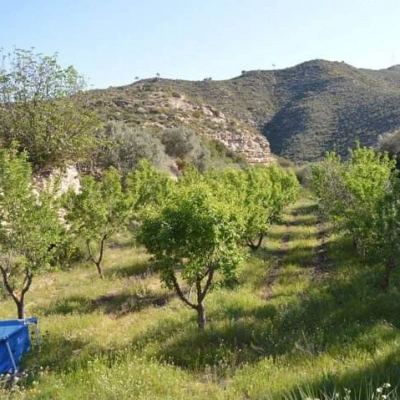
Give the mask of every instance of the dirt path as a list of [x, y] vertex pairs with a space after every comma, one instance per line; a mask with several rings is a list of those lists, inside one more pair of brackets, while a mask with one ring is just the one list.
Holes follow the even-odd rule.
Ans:
[[264, 292], [262, 297], [266, 300], [270, 300], [273, 296], [273, 292], [272, 289], [273, 285], [278, 277], [279, 271], [283, 265], [285, 256], [288, 250], [288, 245], [290, 241], [291, 235], [291, 224], [287, 224], [285, 233], [282, 238], [280, 248], [277, 254], [277, 258], [273, 265], [270, 269], [267, 278]]
[[[315, 244], [309, 249], [309, 253], [304, 256], [304, 263], [299, 261], [303, 268], [309, 269], [312, 280], [317, 281], [325, 278], [328, 274], [328, 269], [329, 261], [327, 252], [328, 248], [327, 242], [328, 238], [326, 228], [319, 216], [316, 216], [316, 212], [312, 205], [303, 199], [301, 199], [298, 204], [293, 206], [292, 210], [288, 213], [289, 219], [285, 227], [285, 231], [281, 237], [280, 247], [276, 254], [276, 258], [268, 272], [265, 283], [265, 287], [262, 295], [262, 299], [269, 300], [274, 297], [273, 288], [285, 263], [290, 257], [289, 251], [296, 251], [296, 248], [292, 249], [290, 243], [294, 242], [294, 247], [296, 247], [296, 241], [300, 242], [305, 239], [314, 240]], [[303, 235], [298, 233], [298, 227], [305, 227]], [[306, 227], [309, 227], [308, 232]], [[293, 229], [297, 227], [296, 231]]]
[[329, 258], [328, 257], [328, 244], [327, 240], [329, 236], [328, 236], [327, 232], [326, 227], [321, 220], [319, 216], [317, 222], [316, 228], [317, 226], [317, 233], [318, 245], [315, 249], [316, 254], [315, 261], [313, 266], [314, 270], [313, 276], [314, 280], [322, 279], [328, 275]]

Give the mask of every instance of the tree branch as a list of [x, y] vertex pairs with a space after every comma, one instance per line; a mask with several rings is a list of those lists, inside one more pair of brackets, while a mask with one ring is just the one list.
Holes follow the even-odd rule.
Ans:
[[197, 278], [195, 284], [196, 284], [197, 300], [198, 304], [196, 305], [199, 306], [201, 304], [204, 297], [202, 297], [202, 295], [201, 280], [204, 278]]
[[102, 260], [104, 251], [104, 245], [107, 238], [107, 234], [103, 235], [103, 236], [101, 240], [100, 251], [98, 259], [97, 264], [100, 264]]
[[6, 269], [2, 266], [0, 266], [0, 270], [3, 278], [4, 285], [7, 291], [13, 299], [17, 305], [20, 301], [20, 299], [16, 296], [14, 291], [10, 284], [9, 280], [8, 279], [8, 273]]
[[88, 259], [94, 263], [96, 263], [96, 262], [93, 255], [90, 244], [90, 239], [87, 239], [86, 242], [87, 247], [89, 255]]
[[179, 298], [189, 306], [194, 309], [197, 309], [196, 305], [191, 302], [186, 298], [181, 289], [178, 282], [176, 277], [174, 273], [173, 272], [171, 273], [172, 281], [173, 285], [177, 294], [178, 294]]
[[23, 288], [21, 292], [21, 302], [23, 299], [24, 295], [28, 292], [31, 285], [33, 276], [29, 269], [26, 269], [26, 271], [24, 283]]
[[199, 299], [201, 303], [204, 299], [212, 283], [213, 278], [215, 270], [213, 268], [209, 268], [208, 273], [208, 277], [206, 283], [202, 292], [200, 292], [201, 294], [199, 298]]
[[257, 250], [261, 245], [264, 237], [264, 234], [260, 234], [258, 238], [258, 243], [257, 241], [256, 245], [252, 239], [248, 239], [247, 241], [247, 245], [253, 250]]

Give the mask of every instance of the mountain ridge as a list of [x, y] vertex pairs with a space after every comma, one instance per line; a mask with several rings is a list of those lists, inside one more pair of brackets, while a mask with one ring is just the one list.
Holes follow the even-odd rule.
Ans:
[[[204, 109], [212, 109], [215, 115], [223, 115], [226, 121], [224, 129], [237, 137], [241, 131], [256, 137], [261, 134], [269, 141], [273, 153], [283, 156], [297, 162], [314, 161], [322, 158], [326, 151], [333, 150], [344, 156], [357, 140], [363, 145], [375, 145], [379, 135], [400, 127], [400, 65], [378, 70], [360, 69], [343, 62], [316, 59], [304, 62], [295, 66], [283, 69], [243, 71], [241, 75], [227, 80], [214, 80], [207, 78], [202, 81], [193, 81], [176, 79], [152, 78], [138, 81], [125, 86], [88, 92], [89, 97], [95, 95], [117, 106], [114, 110], [108, 109], [108, 118], [121, 120], [121, 110], [125, 108], [123, 119], [139, 126], [149, 124], [160, 127], [181, 123], [189, 125], [199, 133], [203, 132], [210, 137], [222, 130], [220, 125], [211, 126], [210, 119], [205, 118]], [[165, 101], [167, 96], [183, 99], [192, 105], [192, 116], [183, 117]], [[163, 109], [161, 113], [150, 112], [148, 107], [152, 100], [152, 108]], [[127, 112], [124, 101], [135, 105]], [[268, 148], [265, 154], [269, 160]], [[240, 143], [235, 149], [240, 151]]]

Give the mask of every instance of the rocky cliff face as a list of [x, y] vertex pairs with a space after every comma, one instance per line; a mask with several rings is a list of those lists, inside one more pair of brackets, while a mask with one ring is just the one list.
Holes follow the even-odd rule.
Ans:
[[114, 88], [89, 92], [88, 99], [93, 108], [97, 108], [106, 120], [110, 119], [123, 121], [133, 126], [161, 130], [174, 127], [188, 127], [198, 134], [221, 143], [229, 150], [233, 151], [245, 157], [249, 163], [267, 165], [275, 161], [270, 149], [269, 142], [255, 127], [232, 116], [228, 116], [217, 108], [206, 103], [193, 100], [187, 95], [172, 91], [169, 87], [159, 87], [144, 83], [121, 88]]
[[221, 130], [210, 135], [210, 137], [217, 140], [226, 146], [230, 150], [234, 151], [239, 154], [244, 156], [250, 164], [261, 164], [268, 165], [275, 162], [275, 159], [271, 153], [268, 140], [263, 136], [259, 134], [255, 134], [245, 130], [233, 132], [226, 130]]
[[76, 193], [79, 193], [81, 186], [79, 173], [77, 169], [74, 165], [69, 165], [62, 169], [51, 169], [47, 171], [43, 171], [39, 174], [34, 177], [36, 187], [35, 192], [47, 187], [49, 184], [51, 189], [56, 184], [58, 196], [64, 194], [71, 190]]
[[193, 115], [196, 115], [196, 119], [200, 119], [198, 113], [202, 114], [201, 118], [207, 127], [204, 131], [204, 135], [210, 139], [214, 139], [223, 144], [226, 148], [239, 154], [245, 157], [248, 162], [252, 164], [263, 164], [267, 165], [275, 161], [271, 153], [269, 143], [265, 137], [249, 126], [245, 126], [234, 119], [228, 119], [225, 114], [208, 105], [195, 106], [188, 101], [184, 95], [178, 99], [172, 98], [169, 100], [172, 107], [178, 110], [184, 110], [186, 113], [186, 117], [182, 117], [181, 121], [190, 126], [193, 122]]

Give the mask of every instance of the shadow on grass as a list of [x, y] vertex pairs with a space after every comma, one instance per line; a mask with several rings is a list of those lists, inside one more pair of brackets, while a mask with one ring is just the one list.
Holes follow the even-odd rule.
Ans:
[[50, 335], [45, 332], [42, 332], [41, 344], [39, 349], [34, 348], [31, 352], [28, 353], [23, 362], [24, 368], [28, 370], [35, 366], [39, 365], [53, 372], [65, 371], [82, 359], [82, 353], [86, 352], [89, 345], [89, 343], [80, 339], [72, 338], [56, 335]]
[[[381, 271], [379, 267], [366, 266], [356, 259], [348, 242], [339, 239], [329, 244], [332, 254], [342, 254], [331, 274], [321, 282], [310, 282], [306, 292], [290, 296], [282, 302], [277, 299], [261, 304], [257, 303], [252, 307], [247, 304], [221, 304], [208, 314], [209, 321], [204, 333], [197, 330], [195, 312], [188, 318], [162, 320], [135, 339], [131, 348], [138, 349], [150, 347], [158, 359], [170, 361], [182, 368], [194, 371], [208, 371], [210, 367], [222, 378], [233, 373], [238, 366], [255, 363], [263, 359], [279, 360], [286, 357], [286, 363], [292, 356], [296, 360], [336, 352], [343, 361], [355, 352], [376, 354], [382, 344], [395, 341], [400, 323], [400, 273], [395, 271], [392, 286], [387, 293], [381, 293], [379, 289]], [[393, 383], [397, 383], [400, 372], [400, 350], [396, 346], [392, 352], [367, 366], [338, 377], [328, 371], [320, 374], [321, 378], [304, 383], [303, 390], [332, 391], [335, 386], [360, 388], [366, 379], [378, 384], [389, 379]], [[97, 311], [119, 315], [149, 307], [166, 305], [173, 293], [157, 297], [148, 296], [142, 297], [119, 293], [114, 293], [91, 300], [80, 297], [71, 297], [55, 303], [47, 312], [62, 314]], [[87, 344], [56, 337], [51, 345], [51, 357], [62, 362], [66, 359], [71, 365], [77, 352]], [[285, 261], [299, 261], [305, 254], [311, 256], [316, 253], [314, 247], [300, 246], [285, 250]], [[259, 249], [258, 256], [272, 259], [275, 255], [266, 249]], [[127, 273], [135, 274], [136, 269], [132, 265]], [[52, 347], [61, 347], [58, 353]]]
[[302, 205], [301, 205], [292, 208], [291, 213], [293, 215], [297, 216], [302, 215], [306, 215], [315, 214], [318, 209], [318, 204], [314, 202], [311, 203]]
[[281, 248], [277, 249], [268, 248], [268, 243], [266, 243], [266, 247], [263, 247], [254, 252], [252, 252], [252, 256], [258, 259], [264, 260], [272, 263], [282, 260], [283, 264], [298, 264], [304, 267], [308, 266], [314, 263], [318, 253], [325, 248], [321, 246], [317, 246], [310, 244], [302, 244], [283, 250]]
[[[301, 216], [299, 217], [292, 214], [292, 216], [283, 217], [283, 218], [273, 223], [278, 226], [302, 226], [306, 227], [315, 226], [316, 222], [316, 218], [315, 215], [307, 215]], [[293, 219], [294, 216], [297, 219]]]
[[[305, 394], [309, 398], [331, 399], [336, 398], [344, 399], [348, 398], [355, 399], [400, 399], [400, 347], [395, 347], [389, 354], [377, 361], [375, 360], [365, 367], [355, 370], [349, 368], [349, 371], [341, 374], [325, 374], [319, 379], [306, 381], [296, 387], [290, 390], [284, 395], [272, 397], [278, 399], [300, 399], [305, 398]], [[390, 383], [390, 388], [383, 387], [385, 383]], [[351, 397], [345, 397], [346, 391], [350, 395], [351, 392]], [[334, 397], [337, 392], [340, 397]], [[381, 391], [379, 395], [378, 390]]]
[[[371, 354], [397, 335], [395, 328], [400, 326], [400, 290], [393, 288], [392, 293], [381, 293], [379, 287], [381, 269], [365, 266], [350, 255], [342, 261], [351, 263], [353, 270], [347, 275], [342, 271], [337, 271], [322, 282], [310, 282], [307, 290], [296, 295], [288, 296], [281, 303], [278, 298], [259, 306], [249, 307], [247, 303], [224, 306], [209, 312], [208, 325], [203, 333], [196, 329], [196, 312], [186, 324], [155, 327], [149, 336], [148, 331], [138, 340], [144, 343], [157, 343], [156, 357], [170, 361], [183, 368], [195, 371], [203, 371], [210, 367], [217, 369], [221, 375], [228, 374], [240, 365], [254, 363], [264, 358], [276, 360], [282, 357], [314, 357], [340, 349], [340, 357], [350, 357], [353, 351]], [[391, 327], [388, 331], [378, 331], [381, 324]], [[391, 361], [387, 366], [389, 370], [398, 368]]]
[[291, 209], [289, 214], [285, 215], [279, 220], [277, 221], [277, 225], [290, 225], [297, 226], [301, 225], [306, 226], [310, 226], [315, 225], [317, 217], [316, 216], [316, 212], [318, 208], [317, 204], [311, 203], [313, 204], [302, 205], [295, 207]]
[[35, 312], [39, 315], [45, 315], [45, 316], [57, 314], [61, 315], [76, 314], [89, 314], [95, 312], [100, 312], [118, 317], [125, 315], [132, 312], [138, 312], [146, 308], [153, 307], [161, 307], [167, 304], [173, 295], [169, 293], [161, 294], [149, 294], [142, 296], [136, 294], [122, 293], [113, 293], [101, 296], [95, 299], [89, 299], [83, 296], [72, 296], [58, 300], [54, 303], [44, 308], [36, 309]]
[[[317, 235], [315, 231], [309, 230], [305, 231], [303, 230], [299, 230], [291, 229], [290, 232], [290, 240], [306, 240], [316, 238]], [[267, 245], [269, 241], [277, 241], [281, 240], [283, 235], [281, 232], [275, 232], [269, 232], [267, 236], [265, 237], [263, 242]], [[289, 233], [286, 234], [289, 235]]]
[[141, 277], [145, 278], [153, 274], [155, 270], [148, 261], [143, 261], [139, 262], [134, 262], [128, 265], [119, 265], [114, 267], [110, 267], [105, 270], [104, 274], [106, 278], [125, 278], [133, 276]]
[[165, 293], [161, 294], [149, 294], [145, 296], [121, 294], [104, 295], [92, 301], [91, 306], [96, 310], [100, 309], [105, 313], [120, 316], [133, 312], [137, 312], [150, 307], [161, 307], [167, 304], [173, 296], [171, 293]]
[[107, 247], [110, 249], [120, 249], [133, 248], [135, 244], [133, 240], [129, 238], [125, 238], [123, 239], [119, 238], [115, 239], [116, 238], [109, 240]]

